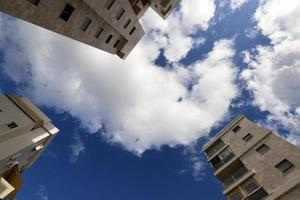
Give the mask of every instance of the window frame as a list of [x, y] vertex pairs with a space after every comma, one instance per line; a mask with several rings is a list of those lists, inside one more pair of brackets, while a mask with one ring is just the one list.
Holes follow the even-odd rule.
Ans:
[[[277, 164], [276, 163], [275, 168], [283, 174], [290, 170], [290, 169], [294, 167], [294, 164], [286, 158], [284, 159]], [[280, 166], [284, 164], [286, 161], [289, 165], [289, 166], [282, 170], [281, 171]]]
[[243, 141], [247, 142], [251, 140], [253, 137], [254, 136], [250, 133], [247, 133], [243, 138], [242, 137]]
[[74, 12], [75, 11], [75, 7], [68, 3], [67, 3], [64, 8], [59, 17], [61, 19], [65, 21], [65, 22], [69, 22], [68, 21]]
[[[267, 145], [264, 143], [261, 145], [257, 148], [256, 147], [256, 152], [260, 154], [261, 156], [267, 153], [271, 148]], [[265, 150], [261, 151], [260, 150], [264, 149], [265, 147]]]

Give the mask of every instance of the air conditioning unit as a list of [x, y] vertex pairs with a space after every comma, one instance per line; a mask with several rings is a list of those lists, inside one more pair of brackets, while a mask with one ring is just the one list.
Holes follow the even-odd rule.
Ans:
[[2, 199], [6, 198], [9, 194], [15, 190], [15, 188], [11, 185], [3, 178], [1, 176], [0, 185], [0, 199]]

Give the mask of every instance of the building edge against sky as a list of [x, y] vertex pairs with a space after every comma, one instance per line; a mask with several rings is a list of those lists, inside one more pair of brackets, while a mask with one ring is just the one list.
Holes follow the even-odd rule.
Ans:
[[223, 194], [230, 200], [300, 200], [300, 149], [278, 136], [272, 131], [261, 127], [255, 124], [242, 115], [237, 117], [216, 136], [203, 147], [203, 151], [207, 158], [211, 166], [214, 170], [214, 174], [223, 185]]
[[120, 58], [125, 59], [143, 36], [144, 32], [139, 20], [150, 6], [157, 13], [165, 20], [175, 7], [180, 0], [50, 0], [0, 0], [0, 11], [11, 15], [65, 36], [102, 50], [113, 54], [117, 54]]
[[23, 185], [23, 182], [21, 177], [21, 173], [29, 168], [41, 154], [53, 139], [59, 130], [52, 124], [50, 119], [43, 113], [29, 100], [25, 98], [21, 98], [15, 95], [11, 94], [9, 95], [0, 95], [0, 179], [0, 199], [14, 199], [17, 193]]

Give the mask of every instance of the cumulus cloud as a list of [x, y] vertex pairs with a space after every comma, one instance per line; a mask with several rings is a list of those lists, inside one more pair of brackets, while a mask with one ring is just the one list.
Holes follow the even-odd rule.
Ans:
[[184, 58], [191, 49], [200, 45], [205, 42], [204, 38], [194, 37], [192, 36], [200, 30], [206, 30], [208, 27], [210, 22], [214, 16], [216, 7], [214, 1], [215, 0], [182, 0], [179, 9], [173, 12], [173, 14], [168, 17], [167, 20], [153, 20], [157, 14], [154, 11], [150, 10], [147, 12], [142, 21], [143, 26], [146, 32], [150, 33], [149, 35], [152, 41], [156, 43], [159, 47], [163, 49], [164, 56], [166, 57], [169, 62], [176, 62]]
[[269, 118], [271, 122], [279, 122], [291, 131], [291, 135], [287, 136], [289, 140], [299, 145], [300, 116], [298, 112], [300, 105], [300, 19], [300, 12], [299, 14], [300, 5], [300, 1], [284, 0], [270, 0], [268, 1], [261, 1], [259, 6], [255, 14], [255, 19], [259, 28], [263, 34], [271, 39], [272, 46], [259, 46], [253, 51], [246, 53], [245, 62], [248, 63], [248, 68], [243, 71], [241, 75], [246, 82], [249, 90], [252, 91], [254, 98], [254, 104], [260, 107], [261, 110], [270, 112]]
[[[5, 22], [5, 28], [2, 28], [1, 47], [4, 53], [3, 71], [21, 86], [24, 93], [34, 99], [39, 104], [54, 108], [59, 112], [67, 112], [80, 121], [82, 126], [92, 133], [101, 131], [103, 137], [109, 142], [118, 143], [128, 150], [140, 154], [151, 148], [158, 148], [162, 145], [173, 146], [179, 144], [187, 145], [198, 138], [207, 135], [210, 129], [223, 119], [227, 112], [232, 99], [236, 97], [238, 92], [235, 84], [236, 72], [232, 59], [235, 53], [232, 40], [221, 40], [215, 43], [212, 51], [208, 53], [204, 60], [198, 60], [190, 66], [182, 66], [178, 63], [172, 63], [172, 69], [166, 69], [153, 65], [162, 47], [166, 53], [172, 42], [164, 39], [162, 33], [155, 41], [151, 34], [156, 31], [167, 33], [169, 37], [173, 37], [171, 32], [167, 31], [168, 27], [175, 32], [183, 26], [191, 35], [200, 28], [207, 28], [211, 16], [207, 10], [215, 11], [213, 1], [202, 0], [190, 1], [195, 6], [202, 3], [203, 13], [208, 16], [204, 19], [195, 12], [189, 12], [189, 6], [186, 1], [182, 1], [181, 12], [185, 13], [175, 12], [171, 19], [161, 23], [171, 23], [163, 26], [159, 29], [154, 26], [132, 52], [125, 61], [109, 54], [42, 29], [16, 21]], [[183, 31], [179, 30], [181, 35], [179, 40], [190, 40], [199, 44], [199, 39], [195, 39]], [[191, 47], [190, 46], [182, 53], [178, 50], [180, 57], [185, 56]], [[79, 145], [79, 151], [74, 151], [77, 156], [85, 149]], [[186, 22], [182, 24], [177, 18], [184, 17]], [[149, 26], [149, 21], [145, 15], [145, 25]], [[185, 16], [188, 13], [194, 16]]]
[[230, 9], [234, 11], [240, 8], [250, 0], [222, 0], [221, 2], [220, 0], [221, 6], [229, 5], [229, 7], [232, 8]]
[[83, 141], [81, 139], [79, 134], [77, 133], [75, 133], [73, 137], [73, 142], [69, 147], [71, 151], [70, 159], [70, 163], [73, 164], [77, 161], [80, 155], [85, 151], [85, 147]]

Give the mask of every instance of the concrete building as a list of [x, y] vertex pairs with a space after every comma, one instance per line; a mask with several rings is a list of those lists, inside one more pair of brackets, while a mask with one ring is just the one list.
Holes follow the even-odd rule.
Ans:
[[166, 18], [171, 12], [180, 0], [50, 0], [0, 0], [0, 11], [6, 13], [55, 32], [97, 48], [113, 54], [117, 54], [120, 58], [124, 59], [131, 51], [143, 36], [144, 32], [139, 20], [150, 6], [162, 17]]
[[214, 174], [223, 185], [223, 194], [230, 200], [300, 200], [300, 149], [279, 137], [270, 130], [258, 126], [249, 120], [244, 116], [239, 116], [228, 125], [214, 138], [202, 148], [211, 166], [214, 170]]
[[13, 199], [23, 185], [23, 182], [20, 174], [29, 168], [41, 154], [42, 152], [52, 140], [58, 131], [58, 129], [51, 123], [50, 119], [26, 98], [20, 98], [15, 95], [0, 95], [0, 180], [0, 199]]

